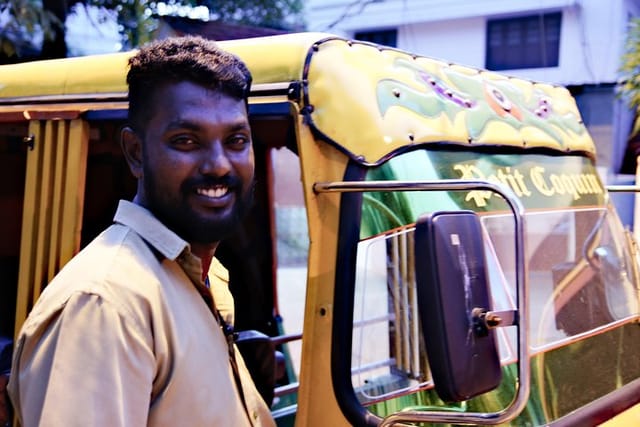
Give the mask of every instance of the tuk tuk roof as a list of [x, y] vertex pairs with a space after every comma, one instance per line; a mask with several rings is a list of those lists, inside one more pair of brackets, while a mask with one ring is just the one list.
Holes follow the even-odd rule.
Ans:
[[[301, 110], [315, 134], [362, 164], [378, 164], [397, 151], [419, 144], [450, 144], [466, 146], [516, 147], [524, 148], [541, 147], [560, 152], [596, 153], [594, 144], [583, 123], [574, 99], [565, 87], [528, 81], [492, 72], [454, 64], [368, 43], [352, 41], [325, 34], [300, 33], [220, 42], [222, 47], [240, 56], [251, 69], [255, 85], [274, 83], [301, 82], [302, 92]], [[39, 99], [114, 94], [126, 95], [126, 67], [130, 52], [1, 66], [0, 71], [0, 102], [5, 104], [31, 98]]]

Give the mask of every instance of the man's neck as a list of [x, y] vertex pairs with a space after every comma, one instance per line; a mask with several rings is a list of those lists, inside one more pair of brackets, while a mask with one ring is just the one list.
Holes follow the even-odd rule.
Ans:
[[191, 249], [192, 253], [200, 258], [202, 266], [202, 281], [206, 278], [216, 249], [218, 245], [218, 241], [217, 243], [209, 244], [191, 243]]

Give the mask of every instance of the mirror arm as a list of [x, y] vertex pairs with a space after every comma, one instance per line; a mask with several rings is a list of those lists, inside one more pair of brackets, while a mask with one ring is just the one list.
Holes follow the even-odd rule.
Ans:
[[488, 311], [483, 308], [474, 308], [472, 311], [472, 318], [474, 326], [474, 332], [480, 336], [486, 336], [489, 330], [500, 327], [514, 326], [518, 324], [518, 310]]

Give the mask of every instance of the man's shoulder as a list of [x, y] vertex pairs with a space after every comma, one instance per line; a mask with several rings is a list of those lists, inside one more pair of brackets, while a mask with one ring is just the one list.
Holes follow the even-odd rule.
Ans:
[[144, 282], [147, 288], [158, 282], [154, 277], [154, 272], [159, 264], [159, 260], [154, 253], [137, 234], [127, 227], [119, 224], [114, 224], [104, 231], [69, 261], [51, 281], [41, 295], [42, 304], [55, 305], [62, 305], [73, 293], [87, 293], [97, 295], [108, 300], [120, 300], [144, 293], [144, 288], [137, 285]]
[[126, 271], [137, 270], [147, 271], [152, 264], [158, 264], [159, 260], [153, 251], [137, 233], [128, 227], [120, 224], [113, 224], [100, 234], [68, 262], [56, 276], [52, 282], [63, 280], [73, 280], [77, 277], [82, 277], [102, 282], [124, 268]]
[[158, 289], [161, 285], [156, 271], [160, 263], [153, 252], [135, 232], [123, 225], [114, 224], [104, 231], [68, 262], [43, 290], [24, 325], [27, 331], [33, 331], [47, 324], [63, 312], [70, 301], [84, 299], [114, 311], [138, 324], [145, 324], [149, 307], [157, 307]]

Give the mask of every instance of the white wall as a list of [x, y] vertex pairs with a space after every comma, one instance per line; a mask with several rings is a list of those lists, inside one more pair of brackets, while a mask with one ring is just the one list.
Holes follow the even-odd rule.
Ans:
[[[421, 0], [363, 0], [359, 1], [347, 0], [307, 0], [306, 5], [309, 29], [313, 31], [327, 31], [329, 25], [339, 18], [343, 17], [338, 25], [334, 27], [336, 32], [358, 29], [392, 26], [403, 24], [422, 23], [501, 14], [510, 14], [549, 9], [559, 9], [573, 4], [578, 0]], [[609, 0], [595, 0], [607, 3]]]
[[482, 67], [484, 63], [486, 46], [484, 34], [485, 20], [483, 16], [423, 24], [411, 24], [398, 27], [398, 46], [403, 49], [417, 54], [475, 67]]
[[565, 85], [612, 83], [616, 81], [623, 48], [628, 13], [638, 14], [639, 0], [398, 0], [360, 1], [358, 7], [353, 0], [307, 0], [307, 21], [309, 30], [330, 32], [351, 38], [356, 31], [389, 28], [398, 28], [398, 47], [415, 53], [481, 68], [485, 66], [486, 20], [491, 17], [503, 17], [532, 14], [541, 11], [563, 10], [561, 34], [559, 67], [507, 71], [508, 74], [535, 80]]

